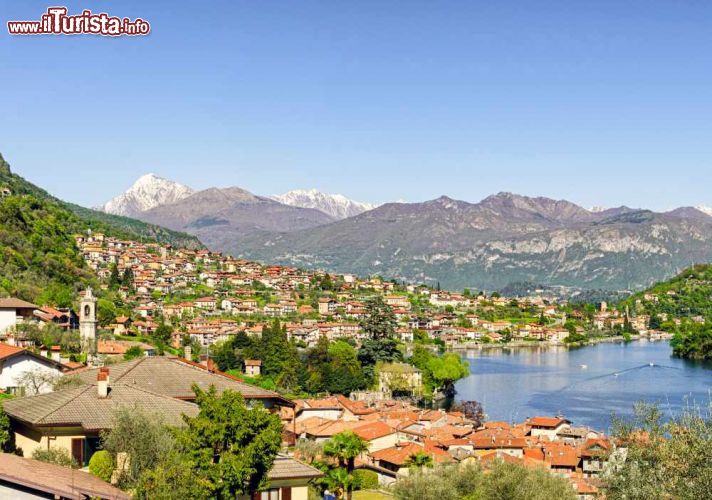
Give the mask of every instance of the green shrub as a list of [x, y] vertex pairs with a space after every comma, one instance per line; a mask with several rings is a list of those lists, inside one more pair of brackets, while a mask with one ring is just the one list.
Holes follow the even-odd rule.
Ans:
[[364, 469], [358, 469], [353, 472], [354, 482], [354, 489], [378, 489], [379, 485], [378, 476], [376, 472]]
[[88, 467], [90, 472], [97, 477], [107, 482], [111, 479], [114, 469], [114, 463], [111, 454], [105, 450], [100, 450], [93, 454], [89, 462]]
[[68, 467], [77, 468], [80, 466], [70, 455], [66, 449], [62, 448], [54, 448], [44, 449], [36, 448], [32, 454], [33, 459], [44, 462]]

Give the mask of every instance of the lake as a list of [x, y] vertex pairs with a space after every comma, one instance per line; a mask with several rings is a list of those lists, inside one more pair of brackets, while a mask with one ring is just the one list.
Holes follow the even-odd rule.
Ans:
[[612, 413], [631, 416], [633, 404], [637, 401], [657, 402], [666, 415], [676, 414], [682, 407], [696, 403], [705, 406], [711, 401], [712, 381], [712, 364], [684, 360], [672, 357], [668, 341], [653, 341], [641, 340], [628, 343], [601, 343], [585, 347], [569, 349], [557, 346], [488, 349], [463, 351], [462, 355], [470, 364], [471, 375], [456, 384], [457, 400], [476, 400], [482, 403], [489, 420], [519, 422], [531, 416], [563, 414], [577, 425], [586, 425], [598, 430], [609, 431]]

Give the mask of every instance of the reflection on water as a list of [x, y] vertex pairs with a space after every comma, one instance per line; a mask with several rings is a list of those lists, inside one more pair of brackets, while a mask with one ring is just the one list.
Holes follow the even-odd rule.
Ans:
[[469, 350], [462, 353], [470, 364], [472, 375], [456, 384], [458, 400], [478, 399], [483, 405], [490, 420], [521, 421], [531, 416], [561, 413], [579, 425], [587, 425], [600, 430], [609, 430], [612, 413], [630, 415], [634, 402], [641, 400], [659, 403], [662, 410], [669, 415], [678, 412], [683, 406], [697, 404], [706, 405], [710, 402], [712, 387], [712, 365], [673, 358], [667, 341], [642, 341], [627, 343], [605, 343], [570, 350], [564, 347], [545, 347]]

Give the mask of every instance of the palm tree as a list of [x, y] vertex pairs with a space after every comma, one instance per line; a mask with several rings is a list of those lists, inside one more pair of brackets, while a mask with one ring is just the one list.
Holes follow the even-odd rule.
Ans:
[[[352, 431], [345, 431], [335, 435], [328, 441], [324, 445], [324, 454], [337, 459], [340, 467], [345, 467], [347, 475], [351, 476], [355, 467], [355, 458], [368, 450], [368, 443]], [[352, 480], [347, 484], [342, 483], [347, 492], [347, 498], [351, 500], [352, 496]]]
[[422, 451], [418, 451], [418, 452], [411, 454], [407, 460], [406, 465], [410, 467], [422, 468], [423, 467], [433, 467], [433, 460], [432, 456]]

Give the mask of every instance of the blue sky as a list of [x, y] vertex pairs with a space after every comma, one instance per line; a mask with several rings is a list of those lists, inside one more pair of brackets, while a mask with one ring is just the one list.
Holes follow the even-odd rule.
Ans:
[[189, 2], [135, 1], [64, 3], [72, 14], [87, 8], [151, 22], [150, 36], [111, 38], [84, 36], [9, 37], [4, 26], [7, 20], [36, 20], [52, 2], [4, 1], [0, 41], [0, 150], [16, 171], [62, 198], [92, 207], [127, 188], [139, 175], [151, 172], [197, 187], [237, 185], [262, 195], [312, 187], [366, 201], [425, 200], [444, 194], [473, 202], [499, 190], [569, 199], [585, 206], [622, 204], [659, 209], [712, 201], [712, 1], [565, 1], [457, 2], [407, 1]]

